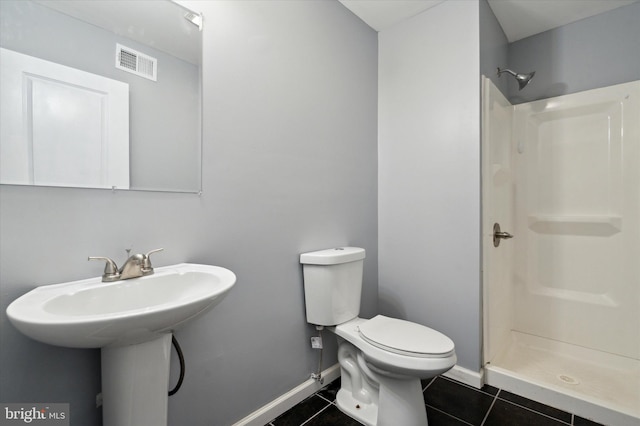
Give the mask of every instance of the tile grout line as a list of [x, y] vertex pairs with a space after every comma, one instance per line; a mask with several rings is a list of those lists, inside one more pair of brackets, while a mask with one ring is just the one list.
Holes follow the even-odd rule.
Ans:
[[[558, 418], [549, 415], [528, 407], [519, 404], [502, 398], [498, 398], [498, 396], [495, 397], [503, 402], [505, 402], [515, 406], [548, 418], [556, 421], [565, 425], [571, 426], [573, 422], [571, 419], [571, 423], [568, 423]], [[572, 419], [573, 419], [573, 413], [568, 413], [566, 414], [570, 414]], [[553, 408], [555, 407], [550, 407]]]
[[[479, 392], [483, 393], [492, 397], [496, 396], [486, 391], [482, 390], [482, 388], [479, 389], [471, 385], [449, 378], [445, 376], [436, 376], [453, 383], [473, 390]], [[502, 390], [501, 389], [493, 387], [498, 390]]]
[[[476, 388], [472, 386], [466, 384], [449, 378], [441, 375], [442, 378], [454, 383], [485, 394], [493, 397], [502, 401], [538, 414], [543, 416], [557, 421], [563, 424], [567, 425], [572, 426], [573, 424], [574, 413], [569, 413], [565, 411], [552, 406], [548, 406], [550, 407], [568, 414], [571, 416], [571, 421], [568, 423], [556, 417], [549, 415], [528, 407], [526, 407], [515, 402], [499, 397], [499, 395], [503, 390], [498, 388], [498, 392], [494, 395]], [[493, 402], [490, 408], [490, 410], [493, 406]]]
[[334, 404], [334, 401], [332, 401], [322, 395], [318, 393], [317, 393], [313, 395], [317, 396], [326, 401], [330, 404]]
[[306, 424], [316, 417], [325, 410], [333, 404], [330, 403], [328, 404], [316, 413], [299, 425], [302, 426]]
[[435, 381], [436, 377], [437, 377], [439, 376], [434, 376], [426, 385], [422, 390], [423, 394], [429, 386]]
[[491, 411], [495, 404], [498, 399], [498, 395], [500, 394], [501, 390], [502, 389], [498, 389], [498, 391], [494, 397], [493, 395], [493, 400], [484, 417], [480, 425], [481, 426], [483, 426], [485, 423]]
[[[335, 399], [332, 401], [331, 401], [327, 398], [319, 394], [315, 394], [320, 397], [329, 403], [326, 407], [319, 411], [322, 411], [323, 411], [333, 405], [334, 406], [342, 413], [344, 414], [337, 405], [337, 399]], [[305, 424], [312, 419], [311, 418], [309, 419], [302, 424]], [[320, 413], [321, 412], [317, 412], [316, 415]], [[315, 417], [315, 415], [311, 417]]]
[[424, 404], [433, 410], [440, 412], [440, 413], [445, 415], [458, 421], [470, 426], [475, 426], [471, 423], [467, 422], [467, 421], [455, 416], [440, 409], [432, 406], [428, 404]]

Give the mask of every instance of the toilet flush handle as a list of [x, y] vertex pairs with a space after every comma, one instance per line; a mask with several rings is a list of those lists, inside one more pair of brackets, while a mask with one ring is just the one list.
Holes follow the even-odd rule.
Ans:
[[502, 232], [499, 223], [494, 223], [493, 230], [493, 243], [494, 247], [498, 247], [499, 246], [502, 239], [508, 239], [513, 238], [513, 235], [507, 232]]

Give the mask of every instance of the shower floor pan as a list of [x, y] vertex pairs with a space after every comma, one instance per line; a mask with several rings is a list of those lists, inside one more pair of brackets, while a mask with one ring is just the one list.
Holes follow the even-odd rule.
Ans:
[[485, 365], [485, 383], [498, 387], [607, 425], [624, 426], [638, 426], [640, 422], [640, 361], [526, 334], [512, 331], [510, 344], [501, 351], [490, 364]]

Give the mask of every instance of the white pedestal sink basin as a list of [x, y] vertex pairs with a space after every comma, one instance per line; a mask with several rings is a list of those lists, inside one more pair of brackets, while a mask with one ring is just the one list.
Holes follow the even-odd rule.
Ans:
[[7, 309], [7, 315], [14, 326], [24, 334], [36, 340], [53, 345], [76, 348], [102, 348], [103, 426], [166, 426], [171, 332], [207, 311], [220, 302], [237, 281], [235, 275], [227, 269], [215, 266], [192, 264], [180, 264], [171, 266], [156, 268], [154, 275], [106, 283], [101, 282], [100, 277], [60, 284], [38, 287], [12, 302]]

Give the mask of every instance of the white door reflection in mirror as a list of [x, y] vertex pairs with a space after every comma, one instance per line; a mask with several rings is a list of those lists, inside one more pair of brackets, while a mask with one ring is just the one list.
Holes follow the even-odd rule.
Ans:
[[39, 185], [129, 189], [129, 89], [128, 84], [5, 49], [0, 49], [0, 90], [3, 94], [0, 109], [1, 134], [0, 155], [0, 184], [34, 184]]

